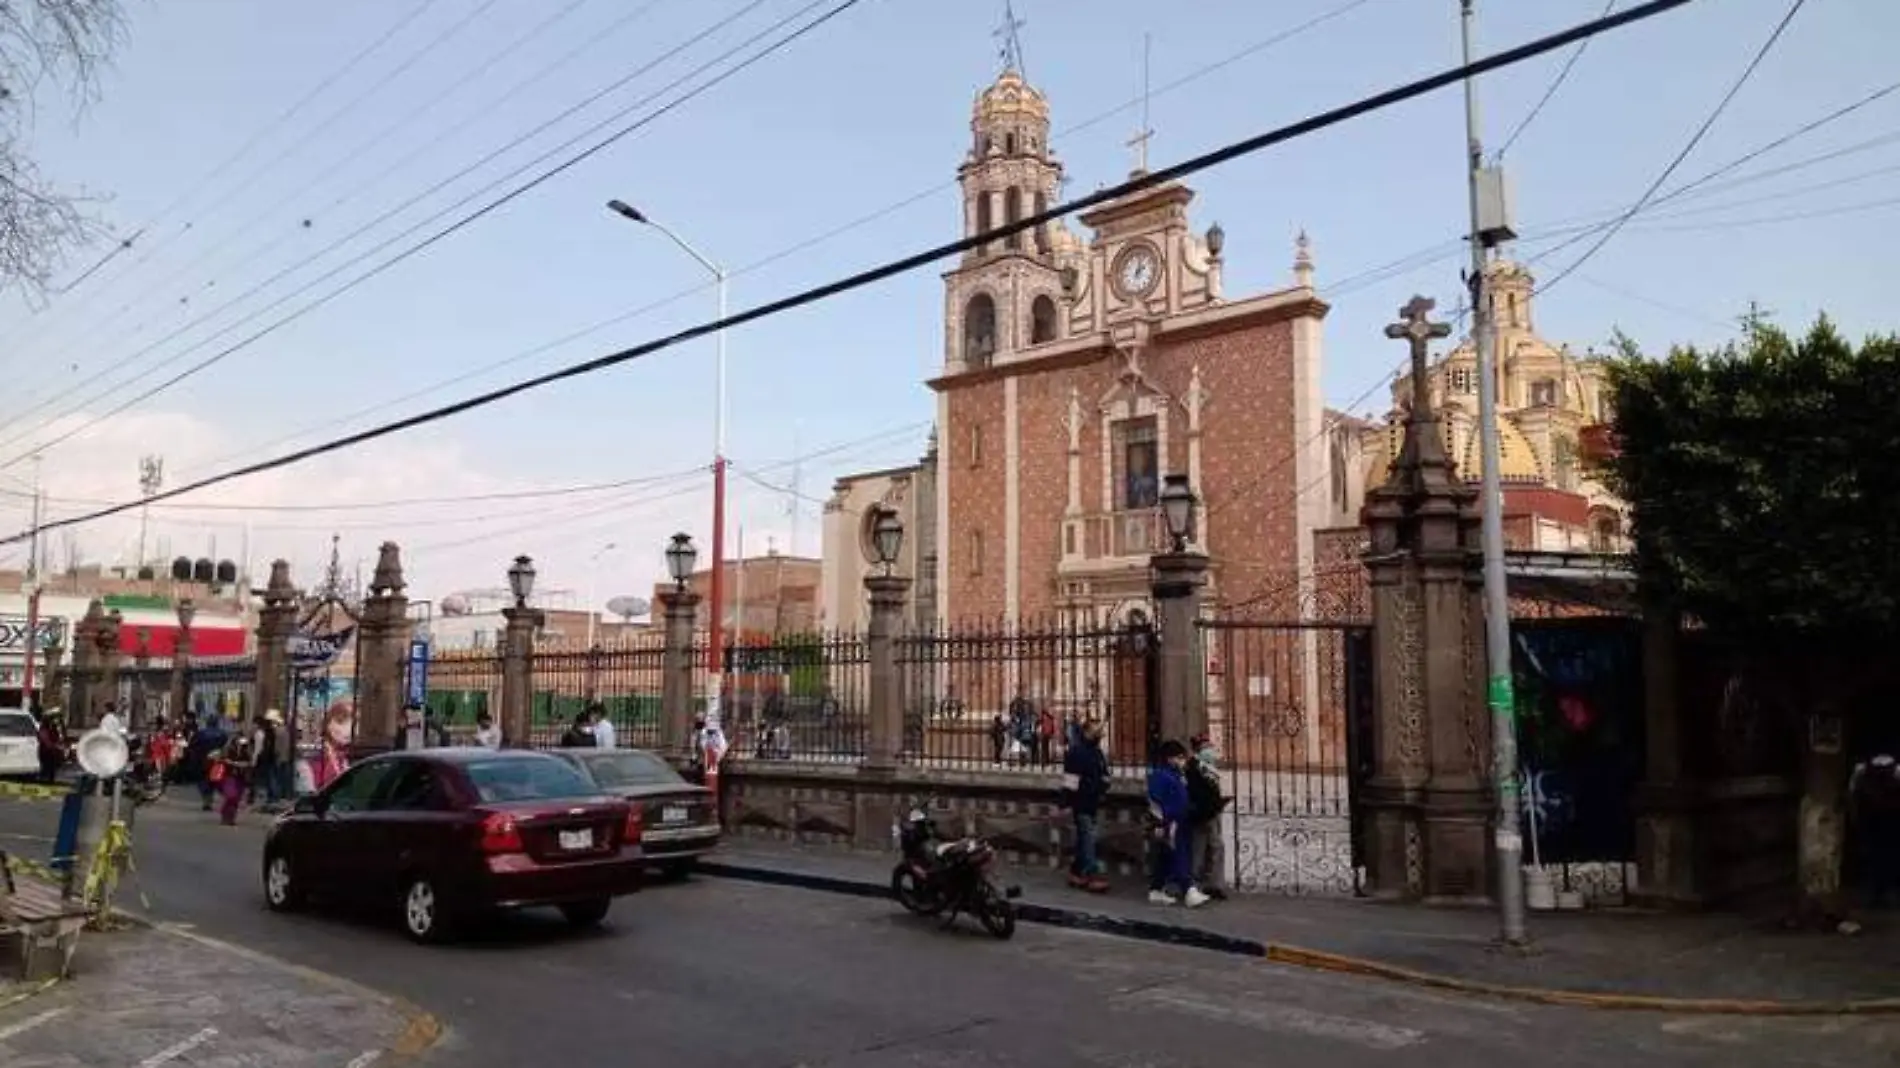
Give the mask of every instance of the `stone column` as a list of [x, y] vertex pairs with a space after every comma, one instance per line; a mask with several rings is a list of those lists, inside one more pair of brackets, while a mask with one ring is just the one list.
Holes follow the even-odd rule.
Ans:
[[897, 575], [870, 575], [864, 580], [869, 597], [869, 617], [866, 630], [866, 649], [868, 664], [869, 733], [864, 769], [877, 771], [894, 771], [903, 737], [904, 719], [903, 687], [896, 660], [896, 639], [900, 629], [912, 579]]
[[1675, 610], [1653, 604], [1643, 605], [1643, 659], [1645, 716], [1645, 776], [1634, 797], [1637, 814], [1635, 849], [1638, 877], [1633, 898], [1648, 907], [1695, 907], [1704, 903], [1701, 857], [1702, 845], [1697, 830], [1696, 810], [1700, 792], [1684, 758], [1679, 702], [1678, 665], [1681, 620]]
[[299, 593], [291, 581], [288, 561], [280, 559], [273, 561], [263, 597], [256, 634], [255, 676], [253, 690], [253, 706], [248, 711], [251, 716], [261, 715], [265, 710], [274, 708], [289, 714], [286, 704], [290, 670], [289, 642], [295, 630], [300, 603]]
[[134, 657], [134, 672], [132, 682], [129, 708], [124, 718], [129, 730], [135, 733], [143, 733], [149, 720], [146, 678], [150, 668], [149, 631], [142, 627], [137, 630], [137, 651]]
[[66, 647], [56, 640], [44, 649], [44, 665], [45, 681], [41, 684], [42, 706], [47, 710], [67, 708], [67, 700], [64, 690], [66, 671], [61, 663]]
[[504, 747], [531, 748], [532, 722], [534, 641], [536, 632], [544, 625], [545, 617], [541, 611], [524, 605], [503, 609], [505, 623], [502, 648], [501, 723]]
[[[1386, 483], [1369, 491], [1362, 516], [1371, 540], [1366, 556], [1373, 599], [1374, 721], [1370, 740], [1372, 772], [1359, 793], [1369, 889], [1374, 896], [1460, 902], [1485, 900], [1491, 892], [1489, 720], [1485, 710], [1480, 558], [1476, 552], [1478, 512], [1475, 494], [1459, 480], [1445, 451], [1437, 415], [1426, 405], [1412, 405], [1406, 417], [1404, 442]], [[1410, 343], [1413, 375], [1423, 397], [1429, 340], [1449, 335], [1449, 326], [1426, 320], [1433, 302], [1415, 297], [1385, 333]]]
[[[1151, 558], [1152, 588], [1157, 614], [1160, 727], [1161, 738], [1186, 744], [1189, 738], [1208, 730], [1204, 672], [1196, 627], [1201, 615], [1208, 557], [1194, 551], [1159, 554]], [[1117, 731], [1126, 725], [1115, 724]]]
[[694, 663], [692, 646], [700, 597], [685, 587], [660, 594], [664, 624], [663, 676], [662, 683], [662, 747], [666, 753], [683, 759], [688, 756], [691, 738]]
[[119, 699], [119, 677], [122, 660], [120, 649], [122, 616], [115, 610], [106, 614], [93, 632], [95, 663], [95, 684], [89, 699], [87, 724], [91, 726], [99, 723], [108, 709], [117, 706]]
[[173, 727], [179, 726], [192, 711], [190, 707], [190, 662], [193, 645], [193, 634], [189, 627], [181, 626], [175, 638], [168, 697], [169, 718]]
[[383, 543], [358, 628], [356, 649], [358, 682], [356, 735], [351, 749], [358, 757], [389, 750], [403, 721], [404, 679], [410, 628], [399, 549], [393, 541]]
[[85, 615], [72, 627], [72, 667], [69, 703], [65, 708], [66, 718], [70, 727], [76, 730], [84, 729], [90, 725], [88, 718], [92, 705], [92, 697], [98, 678], [97, 629], [105, 624], [105, 613], [102, 601], [94, 600], [89, 603]]

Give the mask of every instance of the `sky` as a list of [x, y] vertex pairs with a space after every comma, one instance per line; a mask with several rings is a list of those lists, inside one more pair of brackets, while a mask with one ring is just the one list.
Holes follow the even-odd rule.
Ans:
[[[25, 146], [53, 180], [82, 191], [111, 238], [75, 254], [53, 295], [0, 297], [0, 522], [24, 530], [36, 467], [54, 519], [138, 495], [138, 457], [162, 454], [168, 487], [702, 323], [716, 311], [710, 273], [660, 233], [607, 212], [609, 198], [631, 202], [727, 269], [738, 310], [958, 237], [956, 174], [974, 96], [997, 75], [1002, 0], [866, 0], [693, 96], [740, 57], [831, 5], [798, 0], [281, 0], [268, 4], [131, 0], [123, 45], [84, 108], [42, 84]], [[714, 344], [705, 338], [352, 449], [151, 507], [146, 552], [291, 561], [299, 583], [315, 584], [336, 536], [346, 568], [371, 565], [381, 540], [401, 544], [413, 597], [500, 586], [513, 556], [532, 554], [552, 602], [577, 606], [652, 588], [674, 530], [709, 544]], [[1152, 163], [1163, 165], [1458, 63], [1459, 24], [1454, 0], [1015, 0], [1027, 78], [1047, 94], [1073, 195], [1124, 179], [1131, 168], [1147, 38]], [[1900, 92], [1642, 213], [1536, 303], [1539, 332], [1582, 351], [1623, 330], [1649, 350], [1726, 341], [1751, 301], [1795, 327], [1825, 310], [1852, 335], [1897, 328], [1889, 298], [1900, 225], [1890, 172], [1900, 168]], [[1289, 285], [1295, 235], [1306, 230], [1326, 300], [1324, 388], [1330, 405], [1383, 413], [1399, 351], [1380, 329], [1415, 292], [1455, 312], [1466, 207], [1462, 97], [1449, 89], [1220, 166], [1192, 178], [1196, 225], [1222, 224], [1230, 298]], [[821, 505], [837, 475], [909, 462], [921, 453], [934, 405], [924, 382], [943, 360], [941, 270], [928, 268], [729, 332], [730, 508], [748, 549], [818, 553]], [[1787, 10], [1790, 0], [1700, 0], [1591, 43], [1504, 155], [1522, 238], [1512, 250], [1545, 279], [1570, 266], [1591, 242], [1553, 249], [1552, 231], [1627, 208], [1681, 151]], [[1878, 0], [1812, 0], [1667, 185], [1697, 178], [1893, 81], [1900, 6]], [[1549, 91], [1574, 48], [1480, 79], [1481, 138], [1495, 151]], [[1499, 50], [1601, 14], [1603, 0], [1478, 4], [1477, 50]], [[135, 512], [48, 536], [50, 561], [132, 562], [142, 526]], [[358, 283], [372, 267], [633, 123], [636, 130]]]

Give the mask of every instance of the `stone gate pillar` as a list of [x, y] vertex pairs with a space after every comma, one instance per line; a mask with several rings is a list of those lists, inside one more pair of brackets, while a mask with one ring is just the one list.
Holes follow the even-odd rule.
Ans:
[[[1481, 561], [1477, 554], [1477, 496], [1460, 481], [1445, 450], [1440, 424], [1429, 403], [1413, 403], [1407, 413], [1403, 445], [1384, 484], [1369, 491], [1363, 515], [1370, 542], [1365, 559], [1372, 588], [1374, 700], [1370, 777], [1360, 790], [1369, 889], [1373, 895], [1458, 903], [1488, 899], [1493, 885], [1490, 840], [1492, 797], [1488, 773], [1491, 726], [1485, 710]], [[1385, 333], [1411, 345], [1412, 383], [1426, 384], [1428, 342], [1449, 335], [1449, 325], [1427, 321], [1434, 302], [1415, 296]]]
[[367, 755], [391, 749], [402, 720], [404, 673], [407, 660], [410, 626], [399, 549], [393, 541], [382, 544], [358, 628], [356, 653], [358, 682], [356, 734], [352, 747], [357, 755]]
[[85, 613], [73, 626], [71, 631], [72, 653], [70, 690], [64, 711], [68, 725], [75, 730], [83, 730], [91, 725], [87, 718], [98, 676], [97, 629], [104, 624], [105, 614], [102, 601], [92, 600]]
[[1185, 551], [1157, 554], [1151, 559], [1152, 589], [1157, 615], [1160, 722], [1160, 738], [1188, 744], [1189, 739], [1208, 730], [1203, 660], [1196, 630], [1201, 614], [1208, 557], [1197, 552]]
[[504, 745], [513, 748], [528, 748], [532, 746], [534, 634], [545, 624], [545, 613], [524, 604], [503, 609], [505, 624], [503, 633], [501, 695], [501, 723]]
[[278, 709], [294, 721], [293, 709], [286, 707], [289, 690], [290, 655], [289, 644], [296, 627], [300, 596], [290, 579], [289, 562], [279, 558], [272, 563], [256, 630], [257, 648], [255, 660], [254, 705], [249, 711], [252, 716], [260, 715], [269, 709]]
[[179, 727], [192, 712], [190, 705], [190, 666], [194, 640], [191, 623], [195, 615], [195, 606], [190, 598], [184, 598], [178, 603], [177, 610], [180, 625], [175, 638], [168, 692], [169, 721], [173, 728]]
[[895, 768], [904, 728], [903, 689], [895, 656], [897, 634], [900, 629], [912, 580], [906, 576], [873, 574], [864, 579], [869, 598], [869, 617], [866, 632], [866, 650], [869, 673], [869, 734], [864, 768], [872, 770], [887, 770]]
[[[115, 708], [119, 705], [119, 677], [122, 660], [120, 648], [122, 625], [122, 616], [115, 610], [106, 614], [93, 631], [95, 680], [87, 711], [86, 726], [97, 726], [108, 709]], [[119, 709], [121, 723], [127, 722], [127, 710]]]
[[694, 664], [692, 648], [699, 596], [683, 586], [661, 594], [659, 598], [663, 609], [664, 635], [662, 694], [662, 747], [666, 753], [683, 759], [690, 755]]

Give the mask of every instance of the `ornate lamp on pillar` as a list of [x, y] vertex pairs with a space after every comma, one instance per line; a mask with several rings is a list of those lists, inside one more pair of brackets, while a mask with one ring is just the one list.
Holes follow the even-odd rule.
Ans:
[[1197, 540], [1196, 520], [1199, 502], [1185, 474], [1166, 475], [1160, 497], [1160, 505], [1170, 544], [1170, 551], [1151, 557], [1151, 591], [1156, 607], [1160, 640], [1159, 671], [1159, 710], [1150, 709], [1151, 717], [1158, 713], [1160, 738], [1185, 742], [1189, 737], [1208, 730], [1203, 676], [1195, 628], [1201, 614], [1208, 557], [1192, 548]]
[[895, 640], [900, 627], [912, 579], [892, 573], [901, 553], [904, 534], [903, 522], [895, 509], [880, 505], [871, 522], [871, 547], [882, 572], [865, 577], [870, 609], [866, 638], [869, 667], [869, 695], [870, 721], [865, 769], [888, 771], [894, 769], [903, 732], [902, 688], [895, 657]]
[[501, 723], [504, 746], [525, 748], [531, 745], [533, 684], [532, 679], [534, 635], [545, 623], [545, 614], [528, 606], [537, 576], [530, 556], [520, 555], [515, 558], [507, 573], [509, 588], [515, 601], [514, 606], [502, 610], [505, 619], [502, 668]]
[[664, 624], [664, 650], [662, 690], [662, 747], [670, 755], [683, 760], [689, 756], [693, 695], [693, 646], [699, 597], [688, 585], [695, 568], [698, 552], [689, 534], [677, 533], [671, 539], [665, 551], [667, 570], [674, 587], [660, 595]]
[[193, 642], [192, 625], [197, 610], [192, 598], [182, 598], [175, 606], [179, 627], [174, 645], [168, 704], [170, 718], [174, 726], [182, 722], [185, 716], [190, 715], [189, 698], [190, 660]]

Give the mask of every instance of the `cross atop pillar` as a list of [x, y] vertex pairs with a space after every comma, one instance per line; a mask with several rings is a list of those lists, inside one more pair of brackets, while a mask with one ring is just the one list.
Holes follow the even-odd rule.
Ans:
[[1442, 471], [1449, 482], [1450, 462], [1439, 434], [1437, 416], [1431, 405], [1429, 378], [1429, 347], [1431, 342], [1449, 336], [1452, 330], [1448, 323], [1430, 321], [1429, 314], [1435, 306], [1435, 300], [1416, 294], [1399, 311], [1400, 321], [1385, 326], [1385, 336], [1408, 343], [1411, 372], [1411, 397], [1406, 417], [1404, 442], [1399, 456], [1392, 466], [1393, 477], [1418, 486], [1438, 479], [1418, 476], [1422, 469]]

